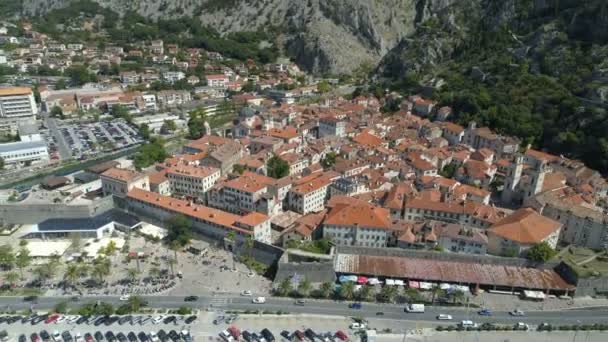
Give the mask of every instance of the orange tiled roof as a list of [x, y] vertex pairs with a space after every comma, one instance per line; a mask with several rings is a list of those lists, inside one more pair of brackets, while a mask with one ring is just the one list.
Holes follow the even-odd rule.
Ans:
[[140, 173], [132, 170], [116, 168], [110, 168], [101, 174], [101, 176], [105, 177], [124, 182], [129, 182], [137, 179], [144, 175]]
[[246, 171], [239, 177], [231, 180], [225, 183], [225, 186], [246, 192], [256, 192], [274, 183], [276, 181], [269, 177], [248, 171]]
[[7, 88], [0, 88], [0, 96], [25, 95], [33, 94], [32, 93], [32, 89], [27, 87], [9, 87]]
[[199, 178], [205, 178], [211, 176], [211, 175], [220, 171], [219, 169], [212, 167], [201, 166], [183, 165], [178, 165], [167, 169], [167, 173]]
[[331, 209], [327, 217], [324, 222], [324, 224], [342, 226], [356, 226], [368, 228], [373, 228], [388, 229], [391, 225], [389, 211], [384, 208], [376, 207], [370, 204], [352, 205], [341, 204]]
[[127, 193], [128, 198], [133, 199], [159, 207], [171, 212], [182, 214], [188, 217], [197, 219], [219, 225], [220, 226], [247, 234], [251, 234], [251, 230], [235, 226], [236, 222], [242, 219], [242, 217], [216, 209], [196, 204], [183, 200], [176, 199], [168, 196], [164, 196], [138, 188], [134, 188]]
[[531, 208], [521, 208], [492, 226], [490, 230], [492, 233], [509, 240], [524, 244], [531, 244], [540, 243], [550, 235], [560, 229], [561, 225], [560, 223], [539, 214]]

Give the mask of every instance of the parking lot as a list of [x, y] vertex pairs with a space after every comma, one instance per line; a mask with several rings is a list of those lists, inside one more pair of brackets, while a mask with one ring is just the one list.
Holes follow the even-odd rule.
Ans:
[[28, 341], [35, 342], [53, 341], [72, 342], [83, 341], [87, 342], [100, 341], [138, 342], [161, 341], [168, 342], [191, 341], [190, 326], [197, 322], [198, 317], [194, 315], [155, 315], [93, 316], [89, 317], [72, 315], [46, 314], [26, 316], [13, 315], [0, 317], [0, 331], [5, 330], [14, 341], [24, 342]]
[[116, 119], [108, 122], [104, 121], [84, 124], [79, 124], [65, 125], [58, 128], [58, 137], [63, 140], [73, 158], [84, 158], [95, 155], [101, 152], [108, 152], [129, 147], [139, 143], [143, 142], [137, 131], [132, 127], [123, 119]]

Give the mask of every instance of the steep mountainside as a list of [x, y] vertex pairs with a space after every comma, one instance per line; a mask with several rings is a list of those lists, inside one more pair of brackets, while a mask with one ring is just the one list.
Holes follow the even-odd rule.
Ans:
[[[363, 64], [375, 64], [404, 38], [415, 32], [416, 24], [421, 22], [461, 1], [451, 0], [252, 0], [95, 0], [98, 4], [121, 13], [131, 9], [148, 18], [168, 18], [189, 15], [199, 17], [204, 24], [214, 28], [221, 32], [251, 31], [261, 28], [276, 27], [281, 34], [278, 39], [284, 44], [285, 53], [310, 71], [339, 73], [352, 71]], [[54, 8], [59, 8], [69, 5], [69, 0], [23, 0], [22, 14], [40, 15]]]

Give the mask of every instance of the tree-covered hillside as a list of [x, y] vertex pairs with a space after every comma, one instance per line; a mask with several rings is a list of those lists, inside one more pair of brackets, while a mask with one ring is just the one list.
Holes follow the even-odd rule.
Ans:
[[505, 1], [514, 5], [494, 8], [487, 4], [476, 16], [456, 17], [456, 22], [439, 17], [421, 24], [417, 33], [418, 40], [408, 42], [386, 57], [378, 70], [388, 77], [385, 81], [392, 87], [412, 92], [421, 90], [421, 85], [431, 85], [435, 90], [432, 95], [439, 105], [453, 106], [455, 113], [454, 120], [466, 125], [472, 119], [501, 133], [518, 136], [535, 147], [585, 161], [588, 165], [605, 173], [608, 169], [608, 48], [608, 2], [600, 0], [576, 1], [561, 0], [540, 8], [537, 1]]

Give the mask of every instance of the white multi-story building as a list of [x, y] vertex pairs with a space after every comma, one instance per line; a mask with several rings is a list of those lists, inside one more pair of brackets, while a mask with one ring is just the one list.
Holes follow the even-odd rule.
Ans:
[[181, 80], [185, 78], [185, 76], [184, 72], [180, 71], [168, 71], [164, 73], [163, 72], [163, 76], [164, 80], [170, 83], [174, 83]]
[[323, 210], [325, 207], [325, 200], [327, 199], [329, 188], [332, 183], [332, 179], [325, 175], [312, 175], [299, 180], [297, 185], [291, 188], [288, 194], [288, 201], [290, 209], [303, 215], [313, 212], [317, 212]]
[[171, 191], [172, 195], [178, 195], [199, 200], [201, 202], [205, 202], [205, 194], [216, 182], [220, 177], [221, 174], [219, 169], [211, 167], [200, 167], [189, 165], [180, 165], [169, 168], [167, 171], [166, 176], [170, 183]]
[[344, 203], [338, 205], [331, 209], [323, 223], [323, 237], [330, 240], [335, 244], [339, 246], [353, 246], [382, 248], [387, 246], [390, 242], [393, 233], [391, 227], [390, 213], [387, 209], [376, 207], [366, 203]]
[[38, 111], [32, 90], [26, 87], [11, 87], [9, 88], [0, 88], [0, 118], [33, 118]]
[[104, 195], [113, 195], [122, 198], [126, 197], [128, 192], [133, 188], [137, 188], [149, 191], [149, 176], [135, 171], [125, 169], [111, 168], [101, 174], [100, 176], [102, 184], [102, 188]]
[[319, 119], [319, 138], [322, 138], [326, 136], [333, 136], [344, 137], [346, 134], [346, 122], [342, 120], [332, 117], [327, 117]]
[[271, 242], [270, 218], [264, 214], [253, 212], [240, 216], [186, 201], [135, 188], [127, 194], [127, 201], [128, 211], [153, 218], [159, 221], [164, 221], [178, 214], [183, 215], [191, 221], [194, 231], [209, 237], [220, 240], [225, 238], [229, 232], [234, 232], [235, 240], [239, 243], [243, 243], [250, 236], [256, 241], [267, 243]]
[[216, 74], [212, 75], [206, 75], [205, 77], [207, 81], [207, 86], [212, 87], [225, 88], [227, 83], [229, 82], [229, 81], [228, 77], [223, 74]]
[[46, 142], [41, 140], [35, 141], [23, 141], [10, 143], [0, 144], [0, 158], [8, 165], [12, 164], [23, 165], [41, 163], [45, 163], [49, 161], [49, 156]]
[[[228, 181], [221, 186], [221, 188], [208, 196], [209, 205], [234, 213], [250, 212], [255, 211], [267, 212], [273, 210], [268, 210], [268, 206], [274, 206], [274, 200], [267, 195], [269, 185], [274, 184], [274, 179], [251, 172], [246, 171], [239, 177]], [[269, 202], [273, 203], [264, 204]]]

